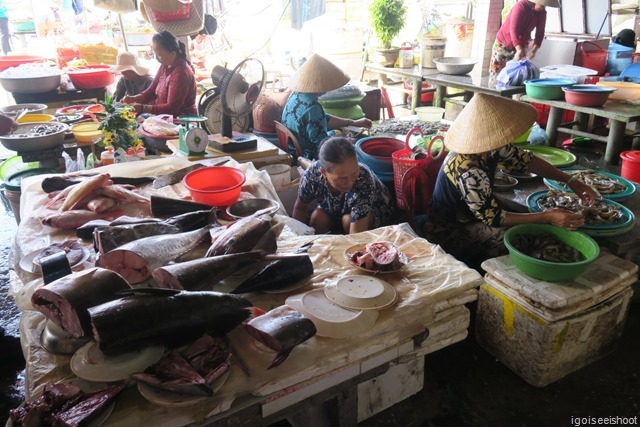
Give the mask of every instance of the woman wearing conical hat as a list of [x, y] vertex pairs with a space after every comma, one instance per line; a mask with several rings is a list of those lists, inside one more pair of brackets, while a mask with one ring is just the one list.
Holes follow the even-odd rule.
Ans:
[[[284, 108], [281, 122], [296, 135], [303, 151], [303, 156], [310, 159], [317, 159], [319, 145], [328, 135], [328, 130], [351, 126], [370, 128], [372, 123], [369, 119], [364, 118], [357, 120], [346, 119], [326, 114], [318, 100], [320, 96], [329, 91], [337, 89], [347, 84], [350, 77], [328, 60], [317, 54], [313, 54], [298, 70], [290, 79], [289, 88], [293, 91]], [[295, 147], [291, 145], [288, 150], [292, 155], [296, 155]]]
[[539, 158], [532, 155], [530, 151], [523, 150], [510, 143], [530, 129], [536, 117], [536, 110], [528, 104], [501, 97], [480, 94], [476, 94], [454, 121], [445, 138], [445, 144], [449, 152], [439, 172], [426, 221], [423, 229], [428, 240], [439, 245], [446, 251], [473, 268], [479, 269], [482, 261], [507, 253], [502, 240], [507, 227], [519, 224], [536, 223], [552, 224], [572, 231], [584, 224], [582, 215], [559, 209], [554, 209], [539, 213], [515, 213], [505, 210], [492, 193], [492, 186], [498, 164], [509, 173], [522, 173], [531, 172], [546, 178], [565, 183], [589, 205], [599, 196], [595, 190]]

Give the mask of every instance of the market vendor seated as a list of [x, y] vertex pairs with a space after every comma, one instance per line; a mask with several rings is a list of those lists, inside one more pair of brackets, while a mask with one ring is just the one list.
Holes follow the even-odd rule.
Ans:
[[293, 214], [294, 218], [313, 227], [317, 234], [334, 232], [351, 234], [391, 224], [393, 210], [389, 192], [379, 179], [364, 165], [358, 163], [354, 146], [350, 139], [342, 137], [330, 137], [321, 144], [318, 161], [314, 162], [302, 176]]
[[450, 151], [440, 170], [424, 227], [425, 236], [430, 242], [439, 244], [443, 249], [471, 267], [479, 270], [482, 261], [508, 253], [502, 240], [506, 229], [517, 224], [536, 223], [552, 224], [572, 231], [584, 224], [583, 216], [559, 208], [539, 213], [508, 213], [499, 203], [492, 192], [492, 186], [498, 165], [508, 171], [523, 173], [528, 171], [553, 180], [564, 182], [589, 205], [599, 196], [595, 190], [539, 158], [511, 143], [531, 127], [536, 117], [536, 110], [528, 104], [501, 97], [480, 94], [476, 94], [454, 121], [445, 138], [445, 145]]
[[133, 96], [125, 96], [121, 102], [133, 105], [137, 113], [168, 114], [175, 116], [186, 115], [196, 115], [196, 84], [194, 74], [186, 55], [185, 45], [181, 42], [169, 31], [162, 31], [152, 36], [152, 49], [158, 61], [161, 65], [151, 85], [140, 94]]
[[120, 102], [125, 96], [134, 96], [140, 94], [152, 84], [153, 78], [149, 73], [149, 69], [140, 65], [135, 54], [130, 52], [121, 52], [118, 56], [116, 65], [109, 70], [115, 74], [121, 74], [121, 78], [118, 81], [113, 97], [116, 102]]
[[[349, 76], [328, 60], [317, 54], [313, 54], [297, 71], [290, 79], [289, 87], [293, 92], [288, 99], [282, 114], [282, 123], [296, 135], [303, 151], [303, 157], [310, 159], [318, 159], [318, 148], [320, 144], [328, 135], [328, 130], [352, 126], [370, 128], [372, 124], [371, 120], [364, 118], [356, 120], [342, 118], [326, 114], [318, 98], [326, 92], [337, 89], [347, 84], [350, 80]], [[288, 150], [294, 157], [296, 154], [295, 147], [291, 143]]]

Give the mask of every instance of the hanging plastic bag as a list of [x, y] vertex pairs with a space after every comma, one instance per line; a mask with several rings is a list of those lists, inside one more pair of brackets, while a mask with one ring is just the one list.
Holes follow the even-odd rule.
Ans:
[[85, 157], [84, 153], [81, 148], [77, 148], [77, 154], [76, 161], [78, 168], [79, 171], [85, 170]]
[[77, 162], [72, 160], [72, 158], [67, 153], [63, 151], [62, 156], [65, 162], [65, 173], [71, 173], [76, 172], [79, 170]]
[[527, 139], [529, 145], [547, 145], [548, 137], [545, 130], [540, 127], [537, 123], [535, 123]]
[[514, 60], [508, 61], [504, 69], [500, 71], [497, 77], [497, 84], [504, 86], [521, 86], [526, 80], [539, 78], [540, 74], [538, 67], [529, 60], [528, 59], [520, 60]]

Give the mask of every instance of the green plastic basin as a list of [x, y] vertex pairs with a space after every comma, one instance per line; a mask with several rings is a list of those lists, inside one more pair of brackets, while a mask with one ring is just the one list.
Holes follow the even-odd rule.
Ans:
[[526, 94], [531, 97], [543, 100], [564, 100], [564, 93], [562, 89], [564, 87], [573, 85], [577, 82], [571, 79], [555, 78], [550, 78], [546, 79], [532, 79], [525, 81]]
[[[523, 224], [512, 227], [505, 233], [504, 242], [509, 252], [512, 261], [522, 272], [531, 277], [550, 282], [570, 281], [581, 275], [594, 260], [598, 257], [600, 252], [599, 245], [590, 237], [581, 232], [569, 231], [559, 227], [543, 224]], [[551, 233], [564, 243], [578, 250], [585, 256], [585, 260], [573, 263], [558, 263], [537, 259], [526, 255], [513, 247], [511, 241], [518, 235], [526, 233], [536, 235], [544, 233]]]

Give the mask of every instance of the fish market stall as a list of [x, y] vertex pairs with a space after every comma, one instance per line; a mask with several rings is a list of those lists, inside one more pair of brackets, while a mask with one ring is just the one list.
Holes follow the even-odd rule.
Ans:
[[[194, 278], [189, 271], [178, 273], [180, 263], [155, 269], [152, 282], [123, 267], [132, 257], [115, 266], [105, 254], [97, 265], [118, 272], [126, 281], [119, 292], [119, 280], [109, 280], [111, 287], [125, 297], [90, 308], [93, 326], [87, 328], [100, 342], [90, 341], [73, 354], [56, 354], [45, 349], [52, 316], [44, 307], [59, 306], [68, 330], [87, 335], [86, 309], [64, 306], [73, 299], [62, 288], [80, 278], [87, 284], [118, 275], [105, 269], [91, 269], [96, 259], [95, 249], [84, 240], [81, 244], [89, 256], [78, 260], [75, 272], [42, 289], [43, 279], [25, 269], [22, 261], [30, 254], [57, 242], [74, 239], [75, 227], [58, 230], [42, 223], [52, 213], [43, 206], [49, 198], [42, 190], [43, 176], [23, 181], [23, 218], [13, 246], [12, 292], [23, 313], [20, 326], [26, 365], [27, 399], [39, 395], [47, 384], [70, 381], [87, 394], [101, 384], [135, 377], [137, 384], [124, 390], [108, 389], [115, 405], [101, 414], [107, 417], [104, 425], [140, 425], [177, 426], [225, 419], [227, 423], [270, 423], [338, 395], [343, 396], [344, 419], [352, 423], [372, 415], [370, 403], [361, 404], [375, 397], [396, 403], [368, 380], [397, 381], [399, 368], [411, 366], [421, 372], [423, 355], [466, 338], [470, 312], [463, 305], [476, 299], [481, 276], [437, 247], [416, 236], [406, 223], [348, 236], [310, 236], [308, 228], [277, 213], [274, 220], [280, 223], [275, 264], [295, 261], [289, 269], [278, 268], [271, 282], [285, 281], [280, 275], [285, 269], [302, 274], [303, 280], [287, 275], [288, 286], [267, 288], [268, 264], [244, 263], [212, 289], [219, 292], [234, 292], [240, 295], [182, 291], [168, 288], [192, 285]], [[132, 301], [138, 303], [184, 299], [191, 309], [168, 311], [184, 318], [217, 316], [226, 311], [243, 313], [238, 321], [223, 320], [224, 338], [202, 339], [170, 352], [152, 342], [133, 352], [119, 352], [153, 336], [154, 328], [166, 320], [145, 319], [151, 315], [123, 318], [110, 309], [110, 304]], [[190, 359], [196, 345], [208, 345], [225, 356], [210, 385], [184, 383], [190, 394], [158, 392], [156, 372], [173, 357]], [[321, 322], [315, 326], [297, 311], [313, 310], [313, 301], [324, 298], [342, 300], [360, 310], [354, 322], [352, 311], [335, 311], [351, 314], [348, 325], [336, 328]], [[111, 165], [95, 172], [131, 178], [162, 175], [192, 165], [187, 160], [173, 157], [137, 163], [135, 170], [128, 164]], [[256, 197], [278, 200], [266, 172], [256, 171], [251, 164], [240, 164], [230, 161], [227, 165], [240, 168], [247, 176], [240, 199]], [[189, 195], [181, 183], [157, 189], [146, 183], [133, 192], [141, 198], [156, 196], [178, 199]], [[360, 264], [360, 257], [371, 253], [380, 263], [388, 253], [395, 255], [387, 273], [370, 274], [373, 263]], [[119, 205], [124, 214], [134, 217], [150, 216], [149, 206], [143, 199]], [[174, 235], [162, 235], [155, 256], [178, 244], [177, 238], [188, 233], [210, 233], [207, 227]], [[356, 288], [365, 283], [374, 305], [365, 308]], [[224, 248], [242, 244], [241, 230], [229, 228], [231, 235]], [[200, 263], [203, 253], [196, 248], [188, 257]], [[217, 242], [208, 249], [215, 254], [223, 248]], [[246, 304], [253, 306], [249, 320], [244, 313]], [[202, 295], [207, 301], [205, 306], [194, 300]], [[48, 222], [60, 226], [56, 216]], [[206, 394], [193, 393], [204, 386]], [[100, 297], [92, 293], [93, 302]], [[301, 329], [306, 335], [296, 336]], [[123, 322], [124, 327], [111, 326]]]

